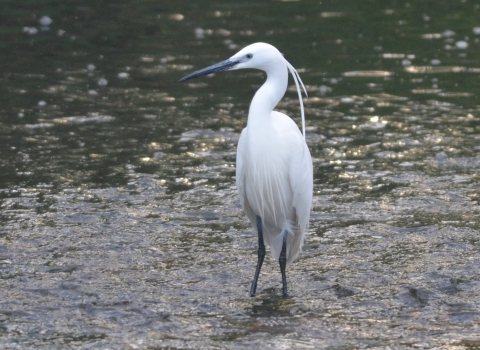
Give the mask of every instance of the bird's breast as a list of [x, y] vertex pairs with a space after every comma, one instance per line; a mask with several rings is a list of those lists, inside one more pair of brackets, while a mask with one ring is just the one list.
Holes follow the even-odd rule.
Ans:
[[270, 152], [265, 152], [265, 149], [259, 149], [254, 152], [249, 154], [244, 161], [243, 173], [246, 199], [251, 208], [256, 214], [261, 216], [263, 221], [277, 227], [283, 227], [286, 223], [294, 221], [294, 209], [292, 206], [292, 190], [289, 177], [288, 166], [288, 160], [280, 154], [274, 154]]

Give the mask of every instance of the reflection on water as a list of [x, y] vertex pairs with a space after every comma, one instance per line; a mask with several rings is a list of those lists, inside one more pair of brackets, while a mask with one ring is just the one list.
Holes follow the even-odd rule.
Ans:
[[[8, 0], [2, 12], [0, 71], [0, 156], [0, 282], [3, 293], [0, 302], [0, 347], [59, 348], [71, 347], [126, 348], [254, 348], [463, 347], [478, 347], [479, 296], [478, 173], [480, 164], [479, 109], [477, 99], [480, 49], [479, 6], [469, 2], [389, 4], [343, 0], [336, 3], [272, 2], [205, 4], [150, 2], [40, 5], [30, 0], [27, 7]], [[214, 63], [255, 41], [267, 41], [278, 47], [299, 70], [310, 96], [305, 99], [308, 143], [314, 160], [315, 188], [311, 227], [301, 258], [288, 269], [291, 299], [280, 298], [280, 278], [277, 263], [268, 259], [261, 277], [258, 297], [247, 298], [255, 262], [256, 238], [238, 204], [234, 180], [236, 143], [244, 125], [250, 99], [263, 80], [263, 73], [243, 71], [187, 84], [176, 83], [186, 72]], [[277, 108], [299, 120], [298, 102], [293, 85]]]

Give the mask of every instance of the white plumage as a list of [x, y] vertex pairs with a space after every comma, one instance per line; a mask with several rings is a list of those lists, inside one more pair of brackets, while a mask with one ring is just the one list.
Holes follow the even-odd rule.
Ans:
[[299, 83], [304, 87], [297, 72], [274, 46], [263, 43], [255, 43], [243, 49], [229, 59], [186, 76], [181, 81], [220, 71], [253, 68], [267, 72], [267, 80], [256, 93], [251, 103], [248, 116], [247, 127], [242, 131], [237, 151], [236, 181], [241, 204], [253, 226], [257, 228], [259, 236], [259, 252], [257, 268], [250, 295], [255, 295], [258, 276], [263, 260], [264, 253], [263, 240], [271, 247], [272, 256], [280, 262], [283, 285], [283, 295], [287, 297], [287, 288], [284, 268], [293, 262], [301, 250], [308, 227], [313, 193], [313, 172], [311, 156], [304, 137], [293, 120], [284, 114], [273, 110], [285, 93], [288, 85], [288, 71], [290, 70], [297, 87], [302, 115], [302, 129], [305, 134], [304, 112]]

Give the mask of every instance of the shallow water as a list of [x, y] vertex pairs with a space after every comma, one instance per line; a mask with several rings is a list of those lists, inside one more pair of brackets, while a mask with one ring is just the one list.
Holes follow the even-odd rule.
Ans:
[[[396, 3], [344, 1], [324, 3], [290, 2], [205, 2], [201, 5], [183, 1], [172, 3], [143, 1], [76, 5], [69, 3], [6, 2], [1, 14], [0, 97], [0, 348], [132, 348], [297, 348], [474, 348], [480, 346], [480, 251], [478, 194], [480, 139], [478, 93], [480, 85], [480, 5], [462, 1]], [[278, 263], [268, 258], [261, 274], [256, 298], [247, 297], [256, 262], [256, 236], [239, 206], [234, 180], [236, 144], [254, 91], [262, 82], [262, 73], [246, 71], [227, 73], [179, 84], [179, 77], [228, 57], [247, 44], [264, 40], [277, 46], [300, 72], [310, 95], [306, 99], [307, 139], [314, 160], [315, 182], [311, 226], [302, 255], [287, 271], [290, 299], [282, 299]], [[293, 85], [277, 108], [299, 121], [298, 101]]]

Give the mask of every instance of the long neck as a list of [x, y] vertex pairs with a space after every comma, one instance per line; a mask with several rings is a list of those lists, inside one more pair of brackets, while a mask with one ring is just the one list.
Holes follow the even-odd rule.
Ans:
[[270, 122], [271, 113], [286, 92], [288, 81], [288, 69], [284, 64], [272, 67], [266, 71], [267, 75], [266, 81], [255, 94], [250, 106], [247, 125], [252, 127], [252, 124], [262, 124], [266, 122]]

